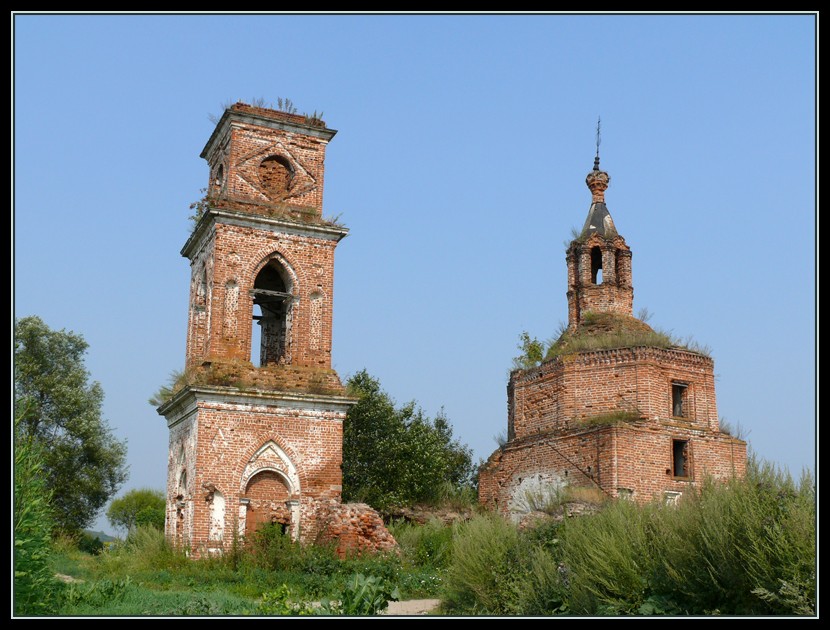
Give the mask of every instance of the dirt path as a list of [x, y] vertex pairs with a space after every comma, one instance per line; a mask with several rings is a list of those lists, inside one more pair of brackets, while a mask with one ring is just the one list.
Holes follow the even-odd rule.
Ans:
[[441, 604], [439, 599], [421, 599], [419, 600], [410, 600], [394, 602], [389, 602], [388, 609], [381, 614], [387, 616], [410, 616], [427, 615]]

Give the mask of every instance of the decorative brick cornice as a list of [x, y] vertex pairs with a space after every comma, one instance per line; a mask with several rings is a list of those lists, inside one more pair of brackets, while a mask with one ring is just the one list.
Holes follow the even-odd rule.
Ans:
[[340, 414], [345, 414], [351, 406], [357, 403], [357, 399], [345, 396], [291, 392], [253, 390], [249, 391], [231, 387], [192, 385], [183, 388], [168, 401], [158, 408], [158, 413], [168, 418], [168, 427], [172, 427], [196, 412], [200, 406], [206, 403], [220, 406], [227, 405], [231, 406], [242, 405], [249, 407], [263, 406], [281, 409], [319, 411]]
[[280, 217], [271, 217], [240, 212], [210, 208], [204, 214], [181, 250], [181, 256], [188, 258], [197, 250], [200, 243], [210, 232], [216, 223], [251, 228], [276, 233], [283, 233], [338, 242], [348, 235], [349, 229], [345, 227], [331, 224], [303, 223]]
[[557, 374], [561, 374], [567, 366], [575, 365], [584, 366], [594, 366], [658, 361], [658, 362], [684, 366], [695, 366], [707, 369], [713, 368], [714, 362], [710, 357], [693, 351], [677, 348], [660, 348], [652, 346], [636, 346], [632, 347], [581, 351], [559, 356], [545, 361], [540, 366], [524, 370], [515, 370], [510, 373], [510, 381], [527, 383]]
[[327, 142], [333, 138], [337, 131], [324, 126], [304, 124], [305, 117], [261, 108], [248, 107], [245, 112], [232, 108], [226, 109], [201, 153], [199, 157], [206, 158], [210, 153], [216, 143], [232, 125], [250, 125], [289, 132], [298, 133], [318, 138]]

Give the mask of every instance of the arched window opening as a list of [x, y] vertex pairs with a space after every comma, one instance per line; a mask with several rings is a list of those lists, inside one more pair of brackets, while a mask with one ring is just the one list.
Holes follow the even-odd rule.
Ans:
[[[287, 345], [290, 309], [292, 297], [289, 291], [290, 287], [284, 278], [284, 270], [276, 260], [271, 260], [259, 273], [255, 280], [253, 292], [254, 311], [252, 315], [255, 324], [253, 329], [260, 328], [252, 332], [251, 362], [261, 367], [268, 365], [287, 362]], [[256, 350], [259, 346], [258, 359]]]
[[597, 245], [591, 249], [591, 282], [594, 284], [602, 284], [602, 254], [601, 250]]

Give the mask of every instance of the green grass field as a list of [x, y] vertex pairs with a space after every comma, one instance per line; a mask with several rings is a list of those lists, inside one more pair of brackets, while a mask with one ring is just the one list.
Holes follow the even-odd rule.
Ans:
[[266, 533], [246, 549], [219, 557], [194, 561], [169, 547], [160, 532], [148, 528], [136, 530], [129, 538], [97, 555], [84, 554], [69, 542], [57, 544], [51, 561], [55, 573], [77, 580], [61, 586], [59, 615], [165, 615], [249, 615], [298, 613], [307, 602], [343, 598], [357, 575], [374, 576], [388, 590], [405, 599], [439, 597], [443, 586], [453, 528], [437, 525], [418, 527], [400, 525], [390, 528], [401, 542], [401, 553], [340, 559], [327, 547], [302, 546]]
[[43, 601], [54, 602], [50, 611], [36, 610], [31, 614], [130, 616], [235, 615], [377, 614], [389, 599], [442, 599], [438, 614], [469, 615], [638, 615], [642, 616], [741, 615], [814, 616], [816, 611], [816, 485], [809, 473], [796, 480], [773, 466], [751, 461], [746, 478], [725, 483], [706, 482], [674, 507], [656, 503], [640, 506], [627, 501], [606, 502], [597, 514], [545, 522], [524, 530], [495, 514], [478, 514], [466, 522], [446, 526], [436, 521], [420, 526], [399, 524], [389, 527], [400, 544], [400, 553], [339, 559], [331, 548], [294, 544], [276, 530], [262, 530], [243, 547], [236, 545], [221, 556], [194, 561], [169, 546], [160, 531], [137, 528], [130, 537], [95, 556], [79, 551], [75, 544], [55, 542], [50, 560], [52, 571], [79, 581], [54, 585], [41, 593]]

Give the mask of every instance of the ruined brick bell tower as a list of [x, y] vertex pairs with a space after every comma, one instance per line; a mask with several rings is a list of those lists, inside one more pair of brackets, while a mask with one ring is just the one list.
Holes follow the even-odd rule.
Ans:
[[180, 253], [190, 261], [191, 273], [185, 373], [179, 390], [157, 410], [168, 420], [169, 438], [166, 535], [197, 555], [228, 546], [234, 531], [245, 537], [264, 523], [276, 524], [295, 540], [312, 541], [321, 528], [321, 514], [341, 500], [342, 422], [351, 403], [331, 365], [334, 250], [348, 230], [322, 217], [325, 147], [336, 133], [318, 119], [237, 103], [225, 111], [200, 156], [208, 162], [210, 173], [208, 192], [195, 227]]

